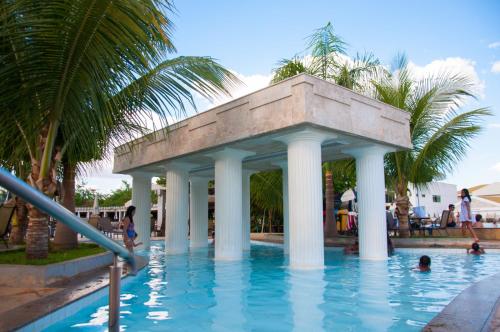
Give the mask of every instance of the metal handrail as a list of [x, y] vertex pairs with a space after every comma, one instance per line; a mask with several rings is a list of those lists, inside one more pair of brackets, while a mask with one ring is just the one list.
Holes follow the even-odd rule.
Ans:
[[83, 222], [71, 212], [42, 193], [21, 180], [14, 176], [4, 168], [0, 167], [0, 185], [9, 191], [14, 193], [33, 205], [69, 227], [74, 231], [83, 235], [105, 248], [114, 253], [113, 265], [110, 268], [109, 312], [108, 326], [110, 331], [119, 331], [120, 284], [120, 280], [122, 269], [117, 263], [117, 256], [124, 258], [131, 268], [131, 272], [135, 274], [136, 268], [136, 261], [134, 255], [117, 243], [107, 237], [87, 223]]

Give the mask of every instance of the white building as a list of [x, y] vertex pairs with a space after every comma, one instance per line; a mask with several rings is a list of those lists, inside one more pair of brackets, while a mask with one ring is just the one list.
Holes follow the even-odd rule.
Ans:
[[413, 207], [424, 207], [427, 216], [434, 218], [441, 216], [443, 210], [447, 210], [449, 204], [455, 204], [457, 200], [457, 185], [440, 182], [431, 182], [426, 186], [417, 189], [413, 184], [408, 185], [410, 191], [409, 195], [410, 201]]

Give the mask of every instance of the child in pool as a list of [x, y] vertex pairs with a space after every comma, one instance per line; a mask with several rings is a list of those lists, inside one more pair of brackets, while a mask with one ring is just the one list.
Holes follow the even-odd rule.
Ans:
[[430, 272], [431, 270], [430, 265], [431, 267], [431, 259], [429, 256], [425, 255], [424, 255], [420, 257], [418, 268], [418, 271], [423, 272]]
[[485, 252], [483, 248], [480, 248], [479, 244], [475, 242], [475, 243], [472, 244], [471, 248], [467, 249], [467, 253], [469, 254], [478, 255], [484, 254]]

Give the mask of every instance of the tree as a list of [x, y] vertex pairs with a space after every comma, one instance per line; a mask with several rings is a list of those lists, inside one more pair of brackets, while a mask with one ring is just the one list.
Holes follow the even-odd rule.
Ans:
[[[290, 60], [283, 59], [279, 63], [279, 67], [275, 69], [271, 83], [275, 83], [301, 73], [307, 73], [333, 82], [346, 88], [360, 92], [369, 91], [370, 80], [382, 71], [379, 60], [374, 57], [373, 54], [367, 53], [361, 56], [358, 54], [352, 59], [346, 56], [346, 42], [334, 32], [333, 26], [329, 21], [325, 26], [316, 30], [308, 38], [308, 48], [311, 52], [311, 59], [305, 58], [301, 59], [296, 56]], [[325, 181], [325, 215], [325, 237], [331, 237], [337, 234], [334, 212], [334, 198], [335, 196], [333, 174], [333, 164], [324, 162], [323, 166]], [[341, 163], [336, 166], [345, 167], [353, 163]]]
[[271, 233], [272, 227], [272, 220], [274, 215], [283, 213], [282, 175], [282, 171], [278, 170], [276, 171], [270, 171], [257, 173], [251, 176], [250, 183], [251, 203], [254, 208], [254, 213], [259, 212], [263, 214], [263, 223], [262, 228], [263, 230], [265, 217], [267, 217], [269, 221], [269, 230]]
[[[0, 140], [10, 143], [23, 132], [32, 165], [29, 180], [30, 184], [52, 198], [56, 189], [57, 168], [65, 153], [65, 146], [57, 146], [56, 140], [58, 136], [82, 146], [96, 146], [95, 142], [114, 143], [145, 133], [144, 119], [156, 112], [165, 124], [167, 115], [185, 111], [184, 102], [194, 104], [191, 91], [196, 91], [207, 97], [220, 93], [228, 93], [228, 89], [238, 80], [209, 57], [180, 57], [167, 60], [166, 55], [175, 51], [171, 41], [172, 22], [165, 15], [173, 10], [170, 3], [151, 0], [118, 1], [66, 0], [17, 0], [0, 4], [2, 22], [0, 49], [0, 106], [2, 110], [0, 117]], [[26, 248], [27, 258], [44, 258], [48, 251], [47, 216], [31, 206]]]
[[409, 181], [418, 186], [424, 186], [431, 181], [442, 178], [447, 172], [452, 171], [465, 155], [471, 141], [482, 129], [480, 123], [485, 116], [492, 115], [487, 108], [481, 108], [468, 111], [460, 111], [466, 100], [474, 96], [474, 84], [470, 78], [462, 75], [455, 75], [445, 72], [432, 75], [419, 79], [415, 78], [408, 66], [405, 56], [397, 56], [392, 72], [387, 73], [380, 81], [374, 83], [377, 98], [386, 103], [406, 111], [410, 114], [410, 133], [413, 149], [386, 154], [385, 161], [387, 184], [395, 187], [396, 197], [396, 206], [399, 211], [400, 231], [401, 236], [409, 237], [408, 215], [410, 204], [407, 193]]

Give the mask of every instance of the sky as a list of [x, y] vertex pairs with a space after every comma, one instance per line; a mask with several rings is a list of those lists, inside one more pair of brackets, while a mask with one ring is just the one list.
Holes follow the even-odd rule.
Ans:
[[[398, 53], [405, 53], [415, 73], [421, 75], [445, 70], [470, 75], [476, 83], [478, 99], [465, 105], [463, 111], [481, 107], [489, 107], [494, 114], [485, 121], [484, 130], [479, 137], [470, 142], [471, 147], [466, 156], [443, 181], [465, 187], [486, 183], [500, 182], [500, 1], [468, 1], [464, 0], [444, 1], [366, 1], [315, 1], [256, 0], [252, 1], [206, 1], [184, 0], [174, 2], [176, 12], [169, 15], [174, 23], [173, 41], [179, 55], [211, 56], [227, 68], [235, 72], [247, 84], [232, 95], [236, 97], [267, 86], [278, 61], [299, 54], [305, 55], [306, 39], [314, 30], [331, 21], [335, 30], [348, 44], [348, 55], [353, 56], [357, 53], [371, 52], [384, 64], [389, 65]], [[79, 178], [79, 182], [104, 193], [121, 186], [121, 180], [131, 181], [131, 177], [111, 174], [111, 161], [101, 163], [101, 168], [89, 171]], [[204, 111], [213, 103], [198, 99], [198, 111]]]

